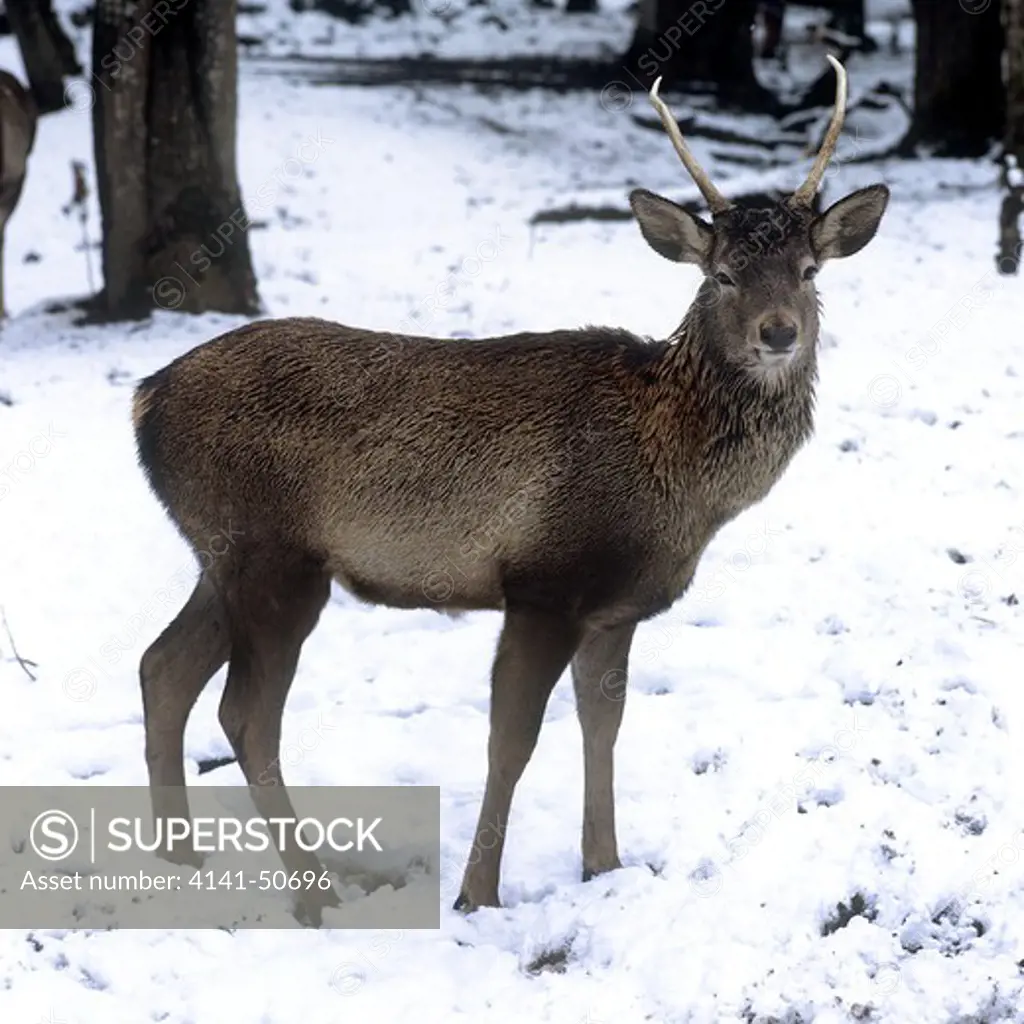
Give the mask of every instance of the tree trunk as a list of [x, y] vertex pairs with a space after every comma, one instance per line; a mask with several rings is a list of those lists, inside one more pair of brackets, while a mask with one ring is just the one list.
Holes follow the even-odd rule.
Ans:
[[865, 7], [864, 0], [839, 0], [833, 8], [830, 23], [841, 32], [859, 39], [863, 38], [865, 34]]
[[708, 88], [727, 102], [736, 102], [742, 105], [763, 105], [766, 91], [759, 86], [754, 76], [752, 28], [757, 5], [754, 0], [640, 0], [637, 29], [624, 61], [626, 69], [643, 89], [648, 90], [658, 76], [662, 76], [664, 87]]
[[763, 42], [760, 56], [766, 59], [774, 59], [785, 53], [782, 43], [782, 37], [784, 22], [785, 4], [780, 0], [773, 2], [764, 2], [759, 4], [760, 17], [763, 30]]
[[1005, 193], [1001, 209], [997, 268], [1001, 274], [1016, 274], [1019, 270], [1022, 248], [1019, 219], [1024, 206], [1024, 4], [1019, 0], [1004, 0], [1003, 21], [1006, 38], [1006, 119], [1002, 176]]
[[565, 13], [596, 13], [598, 10], [598, 0], [567, 0], [565, 8]]
[[104, 292], [100, 304], [106, 318], [142, 317], [154, 307], [199, 313], [211, 310], [252, 315], [260, 310], [248, 244], [248, 220], [241, 200], [235, 163], [237, 58], [235, 28], [236, 0], [196, 0], [172, 10], [154, 0], [106, 0], [95, 5], [93, 68], [98, 102], [93, 107], [94, 144], [103, 231]]
[[377, 6], [384, 9], [393, 17], [399, 17], [403, 15], [411, 13], [413, 10], [412, 0], [378, 0]]
[[963, 0], [959, 4], [937, 2], [933, 0], [912, 0], [917, 32], [914, 109], [912, 124], [906, 141], [908, 146], [923, 144], [939, 157], [983, 157], [993, 140], [1003, 137], [1005, 115], [1005, 94], [1002, 80], [1001, 61], [1004, 37], [998, 0]]
[[65, 103], [63, 77], [80, 74], [82, 70], [76, 58], [73, 46], [61, 27], [52, 10], [51, 0], [6, 0], [6, 9], [12, 32], [17, 39], [34, 99], [41, 115], [61, 109]]

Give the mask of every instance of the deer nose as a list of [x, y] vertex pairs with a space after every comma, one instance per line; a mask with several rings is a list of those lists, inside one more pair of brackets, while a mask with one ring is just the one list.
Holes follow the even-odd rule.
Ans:
[[792, 347], [796, 341], [798, 332], [795, 325], [775, 322], [762, 324], [759, 331], [761, 341], [773, 351], [782, 352]]

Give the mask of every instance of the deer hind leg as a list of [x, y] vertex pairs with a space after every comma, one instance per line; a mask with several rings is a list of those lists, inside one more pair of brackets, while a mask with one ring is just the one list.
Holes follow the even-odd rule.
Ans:
[[476, 831], [455, 910], [470, 911], [482, 906], [498, 906], [500, 864], [514, 790], [536, 746], [548, 697], [571, 658], [579, 634], [573, 624], [558, 615], [523, 609], [508, 609], [492, 670], [492, 683], [487, 781]]
[[613, 774], [615, 745], [623, 714], [626, 692], [628, 656], [636, 625], [629, 623], [608, 629], [593, 629], [585, 635], [573, 660], [572, 670], [578, 713], [583, 735], [584, 767], [584, 805], [582, 839], [583, 880], [620, 867], [616, 837]]
[[[183, 763], [183, 737], [188, 718], [202, 690], [229, 656], [229, 636], [224, 607], [211, 582], [203, 575], [181, 611], [143, 655], [140, 665], [140, 679], [144, 713], [145, 753], [148, 769], [154, 817], [189, 817]], [[191, 851], [181, 851], [184, 862], [199, 863], [200, 859]], [[164, 854], [169, 860], [178, 855]]]
[[[24, 174], [13, 181], [8, 182], [0, 191], [0, 319], [7, 319], [4, 289], [4, 246], [6, 225], [18, 203], [24, 186]], [[0, 140], [0, 148], [4, 142]]]
[[[219, 711], [220, 721], [241, 766], [258, 812], [264, 817], [297, 817], [283, 781], [280, 760], [280, 742], [284, 705], [295, 674], [302, 645], [315, 626], [330, 594], [330, 576], [321, 565], [300, 557], [246, 563], [244, 579], [235, 579], [228, 588], [232, 641], [227, 680]], [[288, 872], [314, 871], [318, 876], [324, 869], [317, 856], [290, 843], [279, 854]], [[333, 891], [304, 890], [301, 899], [305, 920], [319, 926], [322, 908], [339, 904]]]

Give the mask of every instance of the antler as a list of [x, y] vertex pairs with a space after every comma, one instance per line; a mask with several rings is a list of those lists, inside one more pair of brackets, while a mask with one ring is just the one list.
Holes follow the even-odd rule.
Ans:
[[826, 57], [836, 71], [837, 80], [835, 108], [825, 137], [819, 152], [805, 182], [793, 194], [790, 201], [793, 205], [809, 206], [813, 200], [828, 164], [834, 153], [843, 125], [847, 96], [847, 74], [841, 63], [830, 54]]
[[651, 103], [657, 111], [679, 157], [705, 199], [712, 214], [721, 214], [735, 205], [725, 198], [712, 183], [706, 173], [693, 156], [684, 142], [679, 126], [668, 107], [658, 94], [659, 87], [662, 79], [660, 75], [650, 90], [649, 97]]

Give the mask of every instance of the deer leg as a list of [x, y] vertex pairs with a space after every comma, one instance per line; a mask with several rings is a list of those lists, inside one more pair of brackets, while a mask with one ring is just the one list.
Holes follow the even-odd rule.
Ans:
[[579, 634], [575, 626], [560, 616], [531, 610], [508, 609], [493, 665], [487, 781], [475, 836], [455, 909], [469, 911], [482, 906], [498, 906], [500, 864], [514, 790], [535, 747], [549, 695], [571, 658]]
[[[330, 593], [330, 577], [320, 566], [304, 565], [287, 569], [275, 564], [260, 575], [257, 587], [250, 576], [253, 567], [247, 564], [245, 590], [237, 589], [231, 601], [232, 643], [227, 680], [219, 711], [220, 722], [238, 758], [259, 815], [266, 817], [297, 818], [280, 770], [280, 741], [284, 707], [296, 670], [302, 645], [315, 626]], [[313, 871], [318, 877], [325, 869], [316, 855], [289, 842], [283, 851], [278, 844], [274, 842], [285, 868], [291, 873]], [[326, 891], [315, 888], [298, 890], [303, 916], [316, 927], [320, 925], [322, 907], [339, 905], [332, 888]]]
[[[201, 691], [227, 659], [229, 652], [229, 637], [223, 604], [208, 579], [201, 577], [194, 591], [181, 611], [143, 655], [140, 664], [140, 678], [144, 713], [145, 753], [148, 769], [154, 817], [189, 817], [183, 764], [183, 737], [188, 718]], [[192, 851], [161, 854], [177, 862], [198, 864], [202, 860]]]
[[582, 839], [583, 880], [620, 867], [616, 837], [613, 774], [615, 745], [623, 714], [626, 692], [628, 656], [636, 625], [629, 623], [608, 629], [595, 629], [586, 633], [573, 660], [572, 670], [578, 713], [583, 735], [584, 771], [584, 805]]

